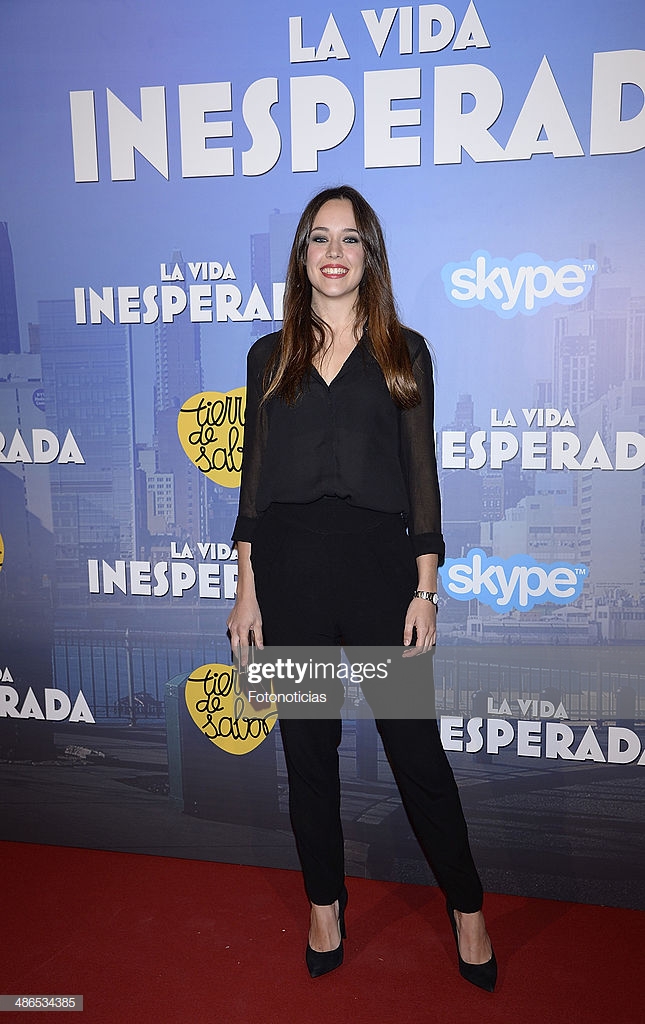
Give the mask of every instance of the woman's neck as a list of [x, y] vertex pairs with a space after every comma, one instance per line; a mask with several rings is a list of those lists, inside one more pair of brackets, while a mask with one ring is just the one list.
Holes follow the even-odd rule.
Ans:
[[326, 325], [325, 336], [325, 346], [333, 344], [337, 341], [356, 343], [357, 339], [358, 329], [355, 304], [334, 302], [322, 303], [318, 302], [311, 307], [315, 313]]

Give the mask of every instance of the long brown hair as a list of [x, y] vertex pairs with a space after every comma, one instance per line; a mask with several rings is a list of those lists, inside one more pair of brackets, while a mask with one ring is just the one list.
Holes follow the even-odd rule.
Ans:
[[288, 265], [286, 280], [283, 323], [280, 342], [268, 363], [264, 381], [264, 401], [274, 396], [294, 405], [315, 358], [324, 345], [326, 324], [312, 309], [312, 289], [306, 270], [307, 252], [311, 231], [320, 208], [330, 200], [347, 200], [352, 204], [358, 232], [363, 246], [364, 272], [359, 288], [356, 306], [356, 326], [361, 327], [368, 322], [367, 345], [379, 364], [393, 400], [403, 409], [414, 407], [420, 399], [413, 373], [408, 349], [397, 314], [383, 233], [376, 213], [360, 193], [350, 186], [343, 185], [323, 190], [311, 199], [303, 211], [295, 234]]

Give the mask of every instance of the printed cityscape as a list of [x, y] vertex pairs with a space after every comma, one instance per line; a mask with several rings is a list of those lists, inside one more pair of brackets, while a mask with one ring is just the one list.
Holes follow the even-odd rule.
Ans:
[[[183, 591], [180, 597], [138, 595], [117, 584], [89, 587], [88, 565], [171, 562], [188, 545], [193, 552], [199, 542], [228, 543], [236, 512], [237, 490], [212, 483], [189, 461], [179, 442], [176, 416], [185, 399], [219, 382], [204, 379], [200, 326], [183, 317], [154, 325], [155, 361], [145, 382], [133, 375], [133, 329], [113, 324], [77, 325], [71, 299], [40, 301], [38, 324], [28, 324], [29, 351], [21, 350], [13, 262], [8, 225], [0, 225], [0, 379], [7, 454], [16, 423], [27, 449], [46, 430], [62, 445], [60, 459], [29, 463], [29, 451], [2, 463], [2, 510], [7, 558], [0, 579], [20, 635], [28, 629], [37, 600], [54, 638], [55, 682], [68, 692], [90, 668], [95, 706], [107, 714], [123, 700], [126, 672], [135, 673], [137, 689], [150, 692], [161, 703], [164, 681], [198, 662], [229, 661], [225, 622], [232, 596], [222, 584], [216, 600], [200, 599], [196, 586]], [[475, 548], [502, 559], [521, 553], [543, 563], [583, 563], [591, 568], [579, 599], [562, 607], [544, 602], [529, 611], [496, 611], [477, 599], [458, 602], [443, 594], [439, 626], [441, 643], [604, 644], [639, 643], [645, 641], [645, 494], [642, 472], [522, 470], [519, 458], [496, 470], [442, 469], [441, 477], [447, 550], [453, 558]], [[552, 376], [534, 382], [534, 406], [569, 411], [582, 438], [598, 430], [609, 448], [617, 430], [643, 431], [645, 424], [645, 299], [613, 286], [610, 258], [593, 250], [601, 269], [586, 300], [552, 318]], [[272, 282], [281, 279], [294, 217], [275, 211], [266, 232], [250, 237], [250, 278], [268, 293]], [[461, 431], [467, 442], [480, 427], [474, 396], [460, 393], [451, 423], [438, 424], [438, 439], [444, 431]], [[136, 403], [149, 387], [154, 391], [154, 434], [143, 443], [135, 439]], [[608, 510], [621, 507], [621, 537], [607, 530]], [[257, 321], [251, 327], [249, 342], [279, 325]], [[71, 434], [76, 444], [65, 456], [63, 440]], [[175, 251], [168, 263], [183, 266], [182, 253]], [[126, 630], [135, 653], [123, 649]]]

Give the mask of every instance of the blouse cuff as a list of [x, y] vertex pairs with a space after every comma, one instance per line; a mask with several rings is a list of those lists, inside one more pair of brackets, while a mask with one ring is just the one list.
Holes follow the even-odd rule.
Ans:
[[438, 533], [422, 533], [411, 536], [415, 557], [426, 554], [432, 553], [438, 555], [438, 566], [443, 565], [445, 560], [445, 545], [442, 534]]
[[245, 542], [252, 542], [253, 535], [258, 524], [259, 519], [238, 515], [232, 535], [232, 540], [236, 542], [240, 541]]

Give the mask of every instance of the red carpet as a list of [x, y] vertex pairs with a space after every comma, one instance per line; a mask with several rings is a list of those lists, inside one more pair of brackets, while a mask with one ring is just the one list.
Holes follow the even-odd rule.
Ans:
[[[86, 1024], [204, 1022], [223, 1024], [315, 1024], [345, 1022], [360, 1024], [487, 1024], [491, 1022], [527, 1024], [642, 1024], [645, 1017], [642, 944], [644, 916], [641, 912], [495, 895], [487, 896], [487, 918], [500, 966], [499, 986], [494, 996], [471, 987], [458, 976], [453, 940], [438, 889], [350, 879], [345, 965], [329, 976], [311, 981], [304, 966], [307, 908], [298, 873], [194, 861], [0, 842], [2, 874], [1, 994], [83, 994], [85, 1010], [76, 1018]], [[24, 1019], [24, 1013], [8, 1012], [1, 1020]]]

